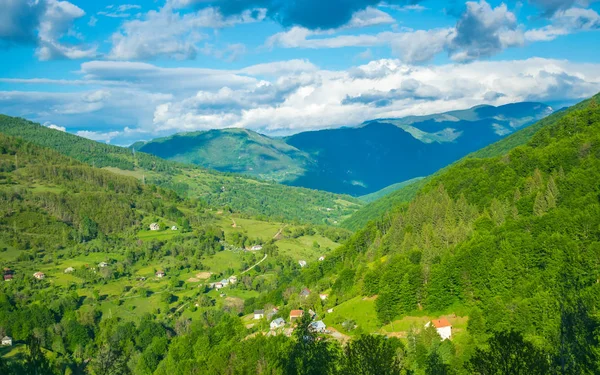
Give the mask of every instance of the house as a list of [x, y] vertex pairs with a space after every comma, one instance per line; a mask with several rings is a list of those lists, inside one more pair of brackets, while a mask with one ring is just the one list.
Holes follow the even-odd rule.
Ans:
[[2, 346], [12, 346], [12, 338], [8, 336], [6, 336], [2, 338], [1, 343]]
[[321, 300], [326, 300], [328, 298], [328, 294], [320, 294], [319, 296]]
[[152, 231], [156, 231], [160, 230], [160, 227], [158, 223], [152, 223], [151, 225], [150, 223], [149, 229]]
[[311, 292], [308, 288], [305, 288], [301, 290], [300, 295], [300, 296], [305, 298], [309, 296]]
[[433, 320], [425, 325], [428, 327], [432, 325], [434, 326], [437, 332], [443, 340], [449, 339], [451, 338], [452, 330], [452, 326], [450, 322], [445, 318], [439, 318], [441, 319]]
[[65, 269], [64, 272], [65, 273], [71, 273], [75, 271], [76, 270], [72, 267], [69, 267]]
[[225, 287], [229, 285], [229, 281], [228, 279], [224, 279], [219, 282], [221, 283], [223, 287]]
[[238, 280], [236, 276], [230, 276], [228, 280], [230, 284], [236, 284]]
[[318, 258], [318, 262], [319, 261], [321, 262], [325, 260], [325, 256], [321, 256]]
[[282, 318], [278, 318], [271, 321], [270, 325], [270, 329], [273, 330], [283, 327], [285, 324], [285, 320]]
[[13, 280], [13, 275], [11, 274], [5, 274], [3, 277], [4, 281], [9, 281]]
[[178, 227], [176, 226], [172, 226], [171, 229], [173, 231], [177, 231], [178, 229]]
[[309, 328], [311, 331], [319, 333], [324, 333], [326, 329], [326, 326], [323, 321], [318, 321], [310, 323]]
[[214, 283], [214, 288], [217, 290], [219, 290], [223, 288], [223, 284], [221, 282], [218, 282]]
[[291, 310], [290, 313], [290, 322], [292, 322], [296, 320], [297, 319], [301, 318], [303, 316], [304, 312], [303, 310]]
[[335, 311], [333, 310], [335, 309], [331, 308], [327, 310], [327, 313], [332, 313]]
[[311, 318], [313, 318], [317, 316], [316, 312], [311, 309], [309, 309], [309, 314]]
[[252, 246], [250, 250], [253, 251], [259, 251], [263, 249], [264, 248], [260, 245], [256, 245]]
[[35, 278], [39, 280], [41, 280], [45, 278], [45, 274], [41, 272], [37, 272], [33, 274], [34, 278]]
[[303, 260], [301, 260], [298, 262], [301, 267], [304, 268], [307, 264], [307, 262]]
[[254, 313], [254, 320], [259, 320], [264, 318], [264, 310], [255, 310]]
[[160, 270], [156, 272], [155, 275], [156, 277], [161, 278], [162, 278], [166, 275], [164, 271]]
[[104, 268], [108, 266], [109, 265], [105, 262], [102, 262], [97, 265], [101, 268]]

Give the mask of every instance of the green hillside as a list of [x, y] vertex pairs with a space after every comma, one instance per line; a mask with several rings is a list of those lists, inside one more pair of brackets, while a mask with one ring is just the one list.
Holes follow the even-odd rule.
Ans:
[[200, 167], [169, 161], [141, 152], [134, 152], [130, 149], [104, 144], [52, 129], [21, 119], [0, 115], [0, 133], [19, 137], [42, 146], [52, 148], [63, 154], [95, 167], [106, 168], [113, 172], [135, 177], [147, 184], [153, 184], [176, 191], [180, 196], [200, 199], [210, 206], [227, 208], [252, 216], [260, 216], [277, 220], [306, 222], [321, 224], [333, 224], [341, 221], [362, 206], [362, 201], [347, 196], [301, 188], [295, 188], [236, 175], [211, 171]]
[[[390, 207], [411, 201], [422, 186], [432, 178], [427, 177], [417, 183], [406, 186], [392, 192], [375, 201], [371, 202], [359, 210], [348, 219], [342, 223], [342, 226], [352, 230], [357, 230], [363, 227], [370, 221], [380, 218]], [[528, 142], [535, 133], [544, 127], [555, 122], [571, 111], [577, 110], [586, 106], [589, 101], [584, 101], [568, 109], [554, 113], [543, 119], [508, 136], [500, 141], [487, 146], [466, 156], [465, 158], [478, 158], [499, 156], [505, 154], [514, 148], [523, 145]], [[438, 175], [447, 169], [445, 167], [433, 175]], [[461, 115], [466, 115], [461, 111]]]
[[[412, 334], [407, 321], [420, 316], [446, 317], [456, 327], [450, 350], [434, 343], [421, 349], [431, 355], [438, 355], [458, 373], [488, 373], [502, 350], [518, 357], [520, 365], [532, 360], [533, 373], [596, 373], [600, 371], [597, 351], [600, 341], [588, 331], [600, 328], [598, 290], [600, 235], [600, 109], [598, 96], [544, 122], [526, 142], [502, 155], [484, 158], [468, 157], [428, 179], [413, 200], [370, 224], [327, 258], [322, 267], [309, 269], [303, 274], [306, 285], [333, 285], [330, 297], [349, 304], [331, 324], [350, 320], [383, 334], [404, 337]], [[522, 350], [536, 351], [539, 361], [527, 357]], [[415, 369], [427, 365], [424, 358], [416, 360]], [[460, 329], [464, 315], [470, 317], [465, 329]], [[340, 329], [352, 335], [352, 331], [339, 325]], [[369, 296], [376, 296], [374, 304]]]
[[378, 200], [396, 191], [406, 187], [410, 185], [414, 184], [423, 179], [423, 177], [417, 177], [417, 178], [391, 185], [376, 192], [366, 195], [359, 197], [359, 199], [367, 203], [370, 203]]
[[279, 182], [292, 181], [302, 175], [313, 162], [309, 155], [289, 145], [282, 140], [270, 138], [246, 129], [224, 129], [178, 134], [171, 136], [133, 145], [137, 150], [158, 156], [165, 159], [198, 165], [225, 172], [234, 172], [258, 177], [265, 180], [274, 180]]

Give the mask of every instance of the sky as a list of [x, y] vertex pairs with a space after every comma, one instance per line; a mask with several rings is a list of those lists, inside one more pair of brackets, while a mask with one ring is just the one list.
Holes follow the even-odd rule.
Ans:
[[522, 101], [541, 101], [558, 109], [600, 92], [600, 0], [448, 1], [426, 0], [70, 0], [0, 0], [0, 113], [25, 118], [62, 131], [113, 144], [124, 145], [182, 132], [242, 126], [274, 137], [305, 131], [356, 125], [371, 119], [435, 113], [483, 104], [498, 105]]

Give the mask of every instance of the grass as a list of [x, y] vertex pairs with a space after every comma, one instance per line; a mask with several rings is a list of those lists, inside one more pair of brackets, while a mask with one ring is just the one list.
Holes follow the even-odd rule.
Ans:
[[137, 237], [141, 240], [151, 240], [155, 239], [160, 240], [167, 240], [172, 238], [180, 233], [179, 231], [175, 231], [168, 229], [167, 230], [153, 231], [146, 230], [142, 230], [138, 232]]
[[[296, 260], [305, 260], [308, 262], [316, 262], [321, 255], [327, 255], [332, 250], [340, 246], [340, 244], [336, 243], [325, 237], [318, 235], [314, 235], [312, 236], [304, 236], [293, 239], [284, 239], [276, 242], [281, 254], [287, 255]], [[320, 247], [318, 248], [313, 247], [314, 242], [318, 243]]]
[[212, 257], [203, 259], [202, 262], [204, 266], [214, 273], [224, 273], [227, 269], [231, 268], [237, 271], [239, 270], [242, 264], [241, 253], [237, 253], [230, 251], [222, 251], [217, 253]]
[[360, 295], [343, 303], [335, 307], [333, 312], [329, 314], [325, 317], [324, 321], [328, 326], [332, 326], [341, 332], [345, 332], [345, 329], [340, 324], [347, 320], [353, 320], [363, 332], [375, 332], [379, 329], [380, 324], [377, 318], [373, 299], [368, 298], [364, 299]]

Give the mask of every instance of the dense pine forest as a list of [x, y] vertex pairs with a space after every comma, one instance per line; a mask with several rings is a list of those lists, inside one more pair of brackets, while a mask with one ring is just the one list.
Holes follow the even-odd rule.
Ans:
[[[87, 141], [70, 146], [67, 135], [5, 117], [0, 131], [0, 215], [0, 263], [5, 281], [0, 284], [0, 337], [11, 337], [14, 345], [0, 348], [0, 374], [23, 374], [561, 374], [600, 374], [600, 285], [600, 95], [569, 109], [554, 115], [417, 183], [405, 201], [398, 201], [353, 233], [330, 224], [327, 213], [356, 203], [350, 198], [340, 204], [340, 196], [320, 194], [305, 205], [309, 210], [322, 205], [324, 214], [314, 221], [293, 214], [300, 206], [279, 217], [255, 209], [282, 197], [269, 192], [297, 195], [276, 205], [292, 206], [311, 190], [297, 190], [188, 167], [120, 149]], [[253, 201], [246, 205], [193, 193], [195, 188], [176, 189], [177, 176], [187, 173], [213, 177], [215, 186], [236, 181], [240, 193], [239, 199]], [[442, 340], [434, 321], [452, 323], [452, 338]], [[276, 329], [269, 324], [282, 317], [285, 325]], [[143, 179], [123, 171], [149, 173]], [[328, 329], [314, 328], [322, 320]], [[24, 125], [22, 138], [17, 126]]]

